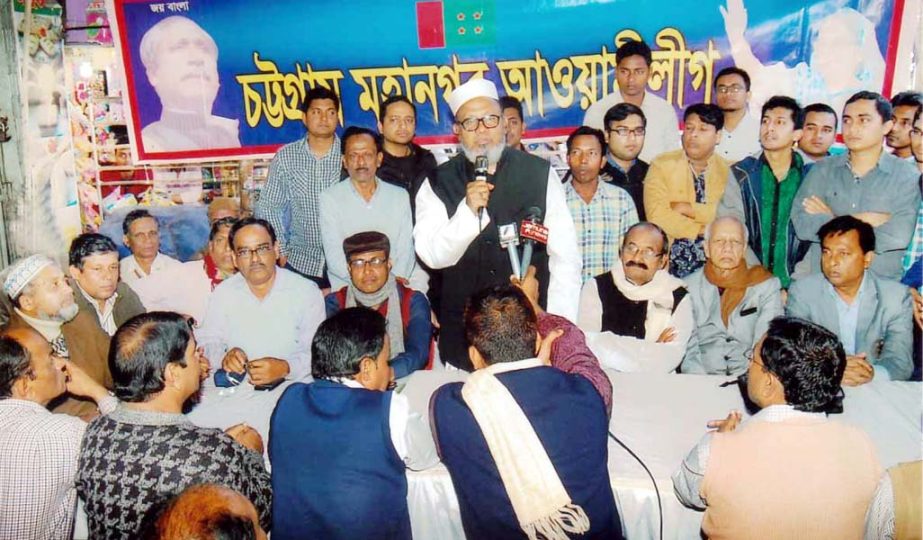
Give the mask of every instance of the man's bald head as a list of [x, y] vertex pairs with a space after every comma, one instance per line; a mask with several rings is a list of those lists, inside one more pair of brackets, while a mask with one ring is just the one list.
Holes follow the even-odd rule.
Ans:
[[237, 533], [236, 538], [252, 538], [258, 540], [266, 540], [266, 534], [260, 526], [257, 512], [252, 502], [236, 491], [223, 486], [212, 484], [203, 484], [189, 487], [169, 502], [156, 520], [153, 538], [161, 540], [200, 538], [223, 538], [231, 532]]
[[716, 219], [705, 228], [704, 251], [709, 263], [723, 270], [730, 270], [744, 264], [744, 256], [748, 239], [748, 232], [746, 228], [735, 216], [727, 216]]

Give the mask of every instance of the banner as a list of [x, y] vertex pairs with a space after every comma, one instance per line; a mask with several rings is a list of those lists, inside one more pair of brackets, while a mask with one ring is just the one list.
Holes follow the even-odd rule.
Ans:
[[559, 136], [582, 124], [585, 111], [603, 97], [615, 91], [615, 50], [626, 39], [644, 39], [654, 51], [648, 90], [667, 99], [679, 111], [696, 102], [713, 102], [713, 78], [721, 68], [735, 64], [747, 70], [753, 79], [752, 109], [774, 94], [790, 94], [804, 104], [822, 100], [840, 110], [845, 99], [860, 88], [889, 92], [903, 0], [739, 0], [677, 0], [670, 2], [543, 0], [508, 2], [497, 0], [402, 0], [302, 1], [186, 0], [182, 1], [110, 0], [116, 40], [124, 63], [133, 139], [140, 162], [235, 158], [272, 154], [280, 145], [305, 136], [300, 106], [307, 89], [320, 85], [332, 89], [341, 97], [340, 124], [376, 127], [379, 104], [395, 92], [409, 97], [418, 108], [417, 143], [454, 143], [446, 98], [455, 87], [474, 76], [495, 80], [500, 92], [522, 100], [529, 137]]

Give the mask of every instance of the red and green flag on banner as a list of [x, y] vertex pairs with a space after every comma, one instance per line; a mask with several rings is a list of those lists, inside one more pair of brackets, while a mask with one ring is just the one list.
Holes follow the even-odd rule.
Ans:
[[427, 0], [416, 2], [418, 42], [420, 49], [446, 48], [491, 45], [495, 42], [495, 8], [493, 0]]

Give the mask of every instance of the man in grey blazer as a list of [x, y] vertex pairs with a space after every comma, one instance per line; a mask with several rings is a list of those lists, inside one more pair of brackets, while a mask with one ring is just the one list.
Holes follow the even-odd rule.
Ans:
[[685, 279], [693, 305], [699, 346], [688, 348], [681, 367], [683, 373], [738, 375], [748, 370], [748, 353], [767, 330], [771, 319], [783, 313], [780, 280], [760, 265], [748, 266], [744, 256], [748, 241], [747, 230], [737, 217], [728, 216], [719, 218], [706, 227], [704, 246], [706, 265]]
[[898, 282], [881, 277], [868, 269], [875, 255], [875, 232], [870, 224], [847, 215], [835, 218], [821, 227], [818, 233], [822, 248], [822, 274], [815, 274], [795, 281], [789, 291], [787, 315], [804, 318], [827, 328], [839, 336], [847, 355], [847, 365], [843, 379], [843, 385], [855, 386], [867, 383], [876, 377], [897, 380], [908, 380], [912, 371], [912, 312], [911, 299], [907, 288]]

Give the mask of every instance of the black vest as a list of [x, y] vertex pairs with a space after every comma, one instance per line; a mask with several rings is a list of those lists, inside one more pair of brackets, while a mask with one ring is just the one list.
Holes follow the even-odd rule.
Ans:
[[[441, 326], [439, 341], [440, 356], [445, 361], [455, 366], [469, 371], [473, 368], [468, 357], [463, 325], [463, 313], [466, 300], [473, 293], [490, 286], [508, 284], [512, 271], [507, 250], [499, 247], [498, 226], [514, 223], [519, 226], [531, 206], [541, 208], [543, 217], [546, 211], [546, 192], [550, 165], [548, 161], [507, 147], [503, 152], [495, 173], [487, 179], [496, 186], [491, 193], [486, 212], [490, 217], [490, 222], [470, 244], [458, 263], [443, 270], [439, 316]], [[445, 205], [449, 219], [454, 215], [460, 202], [465, 199], [467, 183], [474, 178], [474, 166], [462, 153], [438, 167], [432, 189]], [[539, 304], [546, 307], [549, 276], [546, 246], [536, 243], [531, 264], [536, 267], [540, 288]]]
[[[617, 335], [631, 336], [640, 339], [645, 339], [645, 326], [647, 307], [647, 301], [634, 301], [626, 298], [616, 286], [611, 273], [597, 275], [595, 279], [602, 308], [601, 331], [610, 331]], [[673, 291], [674, 302], [672, 312], [674, 313], [681, 300], [686, 296], [688, 290], [684, 287], [679, 287]]]

